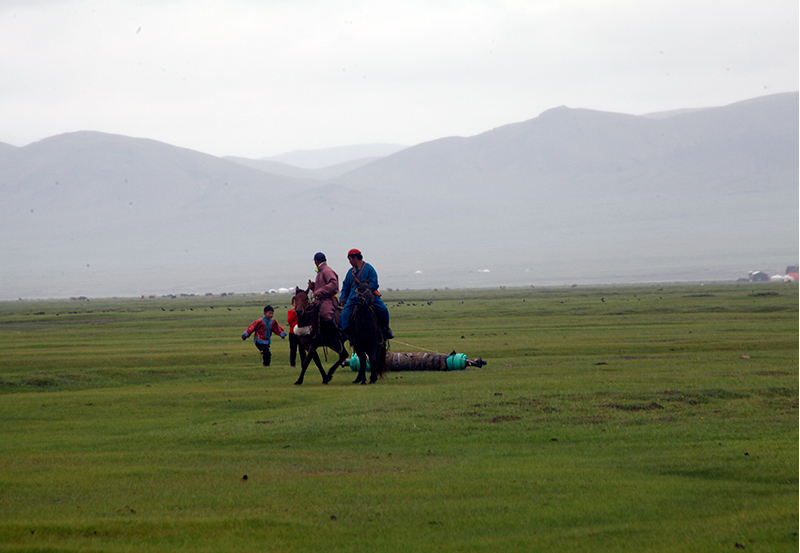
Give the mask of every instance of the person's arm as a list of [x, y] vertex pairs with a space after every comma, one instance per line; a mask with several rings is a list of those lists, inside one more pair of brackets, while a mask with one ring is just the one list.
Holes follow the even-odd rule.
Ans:
[[260, 319], [253, 322], [242, 335], [242, 339], [245, 340], [253, 333], [258, 325], [261, 321]]
[[338, 291], [338, 278], [332, 270], [327, 270], [322, 273], [323, 279], [323, 285], [318, 288], [315, 288], [315, 295], [322, 299], [329, 298], [335, 295]]
[[349, 299], [350, 291], [352, 284], [352, 269], [348, 271], [343, 284], [340, 298], [340, 303], [345, 303]]
[[271, 330], [273, 333], [281, 337], [281, 338], [285, 338], [287, 333], [283, 330], [277, 322], [277, 321], [273, 319], [272, 321]]
[[378, 276], [373, 266], [369, 265], [366, 272], [365, 279], [368, 282], [371, 289], [375, 294], [379, 287]]

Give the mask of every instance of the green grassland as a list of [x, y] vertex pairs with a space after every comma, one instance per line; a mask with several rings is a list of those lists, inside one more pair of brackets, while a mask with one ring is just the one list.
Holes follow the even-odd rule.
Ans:
[[396, 291], [385, 294], [395, 336], [393, 351], [455, 351], [488, 360], [487, 367], [448, 372], [392, 372], [373, 386], [354, 386], [350, 369], [340, 369], [326, 387], [312, 367], [303, 386], [292, 385], [300, 369], [288, 367], [288, 341], [273, 339], [273, 366], [264, 368], [252, 343], [239, 337], [269, 300], [284, 327], [289, 296], [244, 296], [0, 303], [0, 551], [174, 552], [280, 551], [654, 551], [798, 551], [798, 288], [795, 284], [689, 285], [489, 290]]

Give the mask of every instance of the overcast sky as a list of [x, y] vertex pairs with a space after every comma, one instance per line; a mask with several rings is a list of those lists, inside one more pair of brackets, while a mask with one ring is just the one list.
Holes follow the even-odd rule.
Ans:
[[273, 0], [0, 0], [0, 142], [21, 146], [59, 133], [88, 130], [149, 138], [219, 156], [265, 157], [289, 151], [381, 142], [409, 145], [447, 136], [471, 136], [502, 125], [527, 120], [557, 105], [638, 114], [682, 108], [724, 105], [761, 95], [798, 90], [798, 0]]

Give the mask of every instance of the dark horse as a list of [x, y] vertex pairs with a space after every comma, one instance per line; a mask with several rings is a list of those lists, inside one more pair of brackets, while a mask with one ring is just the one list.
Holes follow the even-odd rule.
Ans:
[[360, 282], [357, 287], [357, 304], [351, 316], [348, 331], [351, 344], [359, 360], [359, 373], [354, 383], [366, 384], [366, 368], [368, 359], [370, 363], [370, 383], [374, 383], [382, 376], [386, 369], [385, 360], [387, 344], [380, 325], [373, 307], [374, 295], [367, 282]]
[[[295, 333], [301, 344], [307, 349], [307, 354], [301, 364], [301, 372], [299, 378], [294, 384], [299, 385], [303, 384], [305, 373], [312, 359], [322, 375], [322, 383], [326, 384], [331, 381], [334, 370], [346, 362], [348, 355], [341, 337], [326, 335], [319, 318], [319, 304], [309, 304], [307, 291], [296, 288], [295, 301], [295, 310], [298, 320], [298, 329]], [[318, 347], [327, 347], [338, 353], [339, 357], [327, 374], [324, 370], [317, 352]]]

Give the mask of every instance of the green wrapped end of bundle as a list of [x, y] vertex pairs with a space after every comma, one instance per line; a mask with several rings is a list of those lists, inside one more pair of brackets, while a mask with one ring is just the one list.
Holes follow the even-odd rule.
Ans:
[[455, 354], [447, 356], [446, 361], [447, 370], [464, 370], [466, 367], [467, 358], [466, 354]]

